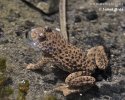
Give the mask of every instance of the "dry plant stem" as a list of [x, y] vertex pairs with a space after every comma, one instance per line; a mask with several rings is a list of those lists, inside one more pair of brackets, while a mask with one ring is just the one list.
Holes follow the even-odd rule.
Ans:
[[59, 8], [60, 20], [60, 26], [62, 35], [67, 42], [68, 42], [67, 28], [66, 25], [66, 0], [60, 0]]

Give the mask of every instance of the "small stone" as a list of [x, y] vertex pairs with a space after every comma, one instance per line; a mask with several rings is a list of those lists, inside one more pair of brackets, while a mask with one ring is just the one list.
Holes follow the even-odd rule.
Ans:
[[101, 98], [104, 100], [111, 100], [111, 97], [107, 95], [106, 95]]
[[9, 22], [12, 22], [16, 20], [20, 17], [20, 13], [12, 10], [11, 9], [7, 18]]
[[43, 12], [47, 14], [51, 14], [57, 12], [59, 8], [59, 0], [47, 0], [46, 2], [42, 2], [42, 1], [37, 4], [37, 8], [38, 8], [43, 11]]
[[123, 67], [121, 67], [118, 71], [120, 74], [125, 75], [125, 68]]
[[121, 26], [124, 30], [125, 28], [125, 22], [123, 20], [121, 23]]
[[112, 26], [108, 23], [103, 23], [98, 27], [101, 27], [99, 28], [108, 32], [112, 32]]
[[75, 18], [74, 22], [76, 23], [81, 22], [81, 20], [80, 16], [76, 15]]
[[92, 11], [88, 12], [88, 14], [86, 16], [87, 19], [90, 20], [94, 20], [98, 18], [98, 16], [96, 12], [97, 11]]
[[18, 26], [16, 30], [15, 29], [16, 36], [22, 36], [24, 33], [26, 35], [31, 28], [35, 26], [34, 22], [27, 20], [22, 24], [23, 25]]
[[4, 24], [0, 21], [0, 28], [4, 28]]
[[4, 33], [1, 27], [0, 29], [0, 37], [2, 37]]
[[59, 0], [23, 0], [29, 3], [33, 6], [34, 6], [40, 10], [44, 13], [47, 14], [51, 14], [57, 12], [59, 9]]
[[24, 24], [26, 26], [24, 27], [30, 28], [34, 26], [35, 26], [34, 22], [27, 20], [26, 20]]
[[21, 31], [17, 31], [15, 32], [17, 36], [21, 36], [22, 32]]
[[54, 22], [54, 18], [48, 16], [45, 16], [42, 18], [46, 21], [50, 22]]
[[70, 41], [73, 45], [77, 45], [77, 41], [76, 41], [75, 37], [71, 37], [70, 40]]
[[99, 3], [103, 3], [107, 1], [108, 0], [95, 0]]
[[75, 36], [77, 32], [73, 32], [75, 31], [71, 32], [71, 36]]

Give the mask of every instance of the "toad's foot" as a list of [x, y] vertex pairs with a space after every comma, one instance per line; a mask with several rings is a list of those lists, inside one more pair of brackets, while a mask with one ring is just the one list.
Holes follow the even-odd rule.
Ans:
[[64, 97], [65, 96], [69, 95], [73, 93], [80, 92], [80, 89], [75, 89], [71, 88], [66, 84], [61, 84], [60, 86], [54, 89], [56, 91], [63, 92]]
[[26, 68], [26, 69], [31, 70], [32, 69], [36, 69], [35, 66], [36, 65], [31, 63], [27, 65]]
[[78, 88], [80, 87], [77, 88], [68, 86], [70, 85], [64, 84], [59, 84], [61, 85], [57, 87], [53, 90], [60, 92], [62, 92], [64, 96], [67, 96], [73, 93], [76, 93], [85, 92], [91, 88], [93, 86], [88, 86]]
[[32, 63], [27, 66], [26, 69], [31, 70], [41, 69], [45, 64], [53, 62], [54, 60], [50, 58], [47, 58], [43, 57], [41, 61], [37, 62], [36, 64], [32, 64]]
[[72, 87], [77, 87], [86, 86], [90, 86], [93, 85], [91, 86], [95, 85], [95, 78], [89, 75], [91, 74], [87, 71], [79, 71], [77, 72], [72, 73], [68, 76], [67, 77], [65, 81], [65, 83]]

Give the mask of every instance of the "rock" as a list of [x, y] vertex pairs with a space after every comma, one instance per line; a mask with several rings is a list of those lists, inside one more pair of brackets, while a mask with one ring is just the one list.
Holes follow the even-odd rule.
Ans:
[[87, 13], [86, 18], [89, 20], [94, 20], [98, 18], [98, 16], [96, 12], [97, 11], [91, 11]]
[[47, 14], [50, 14], [55, 12], [58, 11], [59, 7], [59, 0], [49, 0], [46, 2], [39, 2], [37, 6], [37, 7]]
[[74, 22], [76, 23], [81, 22], [81, 20], [80, 16], [76, 15], [75, 18]]
[[2, 37], [4, 33], [1, 27], [0, 29], [0, 37]]
[[9, 22], [12, 22], [16, 20], [20, 17], [20, 13], [17, 11], [11, 10], [10, 9], [9, 14], [7, 18]]
[[40, 0], [42, 1], [38, 0], [35, 1], [31, 0], [23, 0], [31, 4], [42, 11], [43, 12], [47, 14], [51, 14], [57, 12], [59, 9], [59, 0]]
[[24, 24], [26, 28], [30, 28], [36, 25], [35, 24], [35, 23], [29, 20], [26, 20]]
[[0, 30], [0, 44], [8, 43], [9, 42], [7, 38], [5, 37], [4, 32], [1, 27]]
[[107, 1], [108, 0], [95, 0], [99, 3], [103, 3]]
[[23, 25], [18, 26], [16, 30], [15, 29], [16, 36], [22, 36], [23, 34], [27, 35], [28, 31], [30, 31], [31, 28], [35, 26], [34, 22], [27, 20], [22, 24]]
[[0, 21], [0, 28], [4, 28], [4, 24]]
[[43, 18], [44, 20], [52, 23], [53, 21], [54, 23], [54, 18], [47, 16], [43, 16]]
[[87, 45], [95, 46], [96, 45], [103, 45], [105, 41], [104, 40], [101, 36], [90, 36], [92, 37], [88, 37], [84, 38], [83, 42]]
[[104, 30], [108, 32], [112, 32], [112, 26], [108, 23], [103, 23], [99, 26], [101, 30]]
[[125, 21], [122, 21], [121, 24], [121, 26], [124, 30], [125, 28]]

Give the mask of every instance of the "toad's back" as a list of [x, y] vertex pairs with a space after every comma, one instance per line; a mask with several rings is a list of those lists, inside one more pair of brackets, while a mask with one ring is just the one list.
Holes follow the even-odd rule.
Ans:
[[43, 44], [45, 45], [50, 49], [45, 49], [50, 52], [47, 53], [51, 54], [51, 55], [55, 60], [56, 62], [61, 63], [62, 67], [61, 65], [61, 69], [65, 70], [69, 72], [80, 70], [82, 69], [82, 71], [85, 67], [86, 66], [85, 63], [86, 56], [80, 48], [78, 48], [75, 46], [66, 42], [62, 37], [58, 31], [54, 31], [50, 32], [46, 32], [46, 35], [48, 39], [47, 39], [46, 43]]

